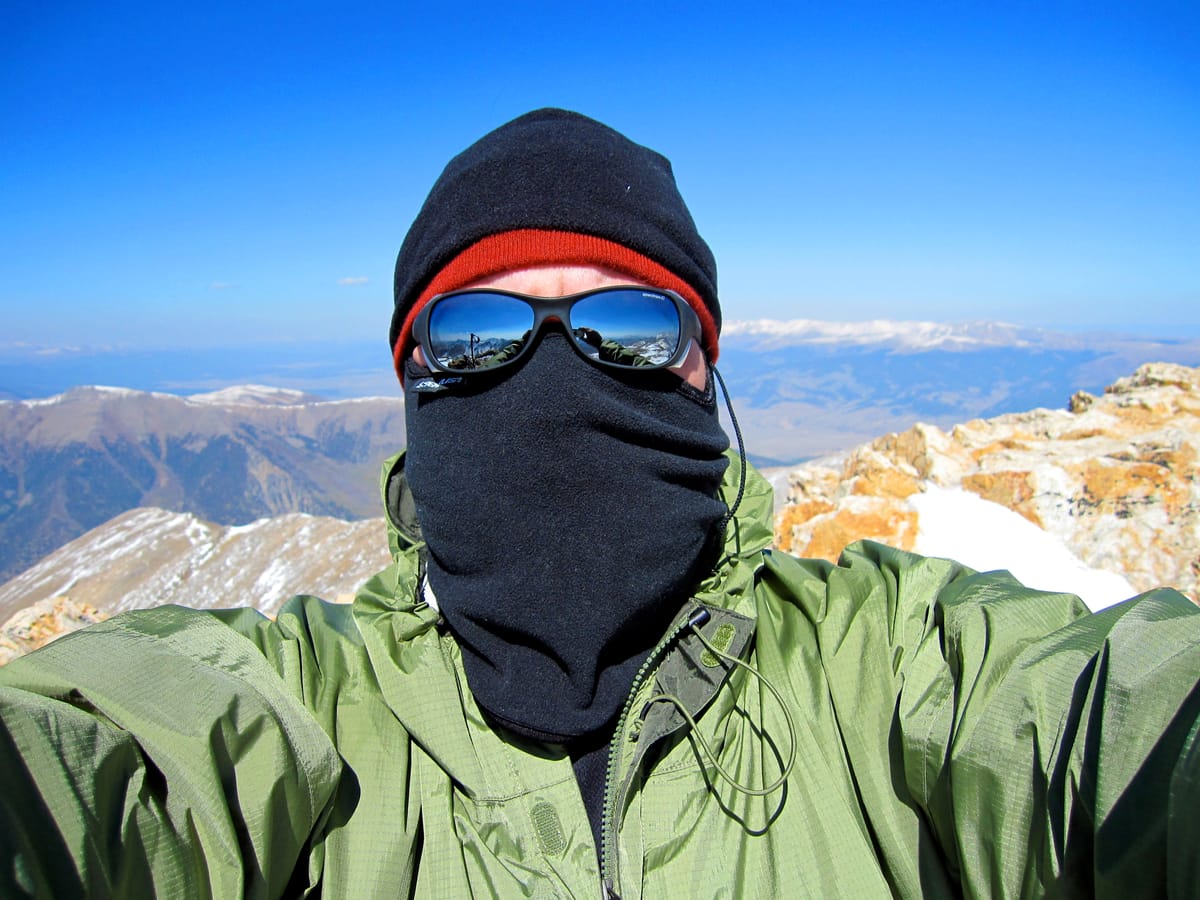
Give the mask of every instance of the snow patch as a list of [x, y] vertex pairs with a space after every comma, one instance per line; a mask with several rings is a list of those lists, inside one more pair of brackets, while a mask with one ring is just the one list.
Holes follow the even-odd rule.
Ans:
[[918, 529], [913, 550], [923, 555], [950, 558], [979, 571], [1007, 570], [1030, 588], [1076, 594], [1094, 612], [1133, 596], [1136, 592], [1120, 574], [1092, 568], [1076, 557], [1060, 538], [1039, 528], [1016, 512], [961, 489], [948, 489], [926, 484], [923, 491], [908, 498], [918, 513]]
[[186, 398], [190, 402], [209, 405], [247, 405], [258, 406], [267, 405], [288, 406], [303, 405], [314, 400], [312, 396], [298, 390], [260, 385], [250, 384], [230, 387], [211, 392], [194, 394]]
[[103, 399], [152, 397], [162, 399], [179, 400], [175, 395], [151, 391], [144, 391], [123, 387], [99, 385], [86, 385], [72, 388], [66, 392], [43, 398], [34, 398], [12, 401], [2, 401], [29, 408], [48, 407], [76, 401], [96, 395], [103, 395]]
[[1021, 335], [1016, 327], [1002, 323], [942, 323], [936, 322], [879, 320], [848, 322], [803, 319], [785, 320], [760, 319], [727, 322], [722, 328], [722, 337], [741, 336], [759, 339], [764, 346], [776, 347], [815, 344], [865, 345], [890, 344], [913, 350], [925, 350], [938, 347], [1009, 346], [1027, 346], [1029, 342]]

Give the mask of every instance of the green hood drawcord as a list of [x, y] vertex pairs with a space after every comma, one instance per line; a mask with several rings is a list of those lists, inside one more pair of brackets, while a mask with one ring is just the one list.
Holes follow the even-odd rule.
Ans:
[[742, 660], [715, 647], [701, 632], [699, 627], [704, 621], [696, 622], [696, 616], [687, 624], [707, 650], [716, 656], [724, 659], [745, 670], [760, 681], [774, 698], [784, 715], [787, 725], [790, 747], [787, 761], [777, 779], [763, 788], [755, 788], [740, 783], [720, 765], [706, 740], [701, 736], [695, 720], [677, 695], [666, 693], [655, 694], [647, 700], [647, 705], [656, 702], [668, 702], [675, 706], [686, 721], [691, 731], [691, 736], [704, 756], [719, 776], [735, 790], [748, 796], [763, 797], [773, 793], [784, 785], [794, 766], [797, 754], [797, 737], [793, 718], [778, 689], [755, 668]]
[[733, 408], [729, 393], [722, 376], [715, 366], [710, 366], [710, 371], [715, 377], [721, 389], [737, 442], [740, 469], [738, 491], [732, 504], [727, 503], [727, 511], [720, 523], [719, 530], [722, 534], [733, 519], [741, 503], [746, 488], [746, 470], [748, 465], [742, 433]]

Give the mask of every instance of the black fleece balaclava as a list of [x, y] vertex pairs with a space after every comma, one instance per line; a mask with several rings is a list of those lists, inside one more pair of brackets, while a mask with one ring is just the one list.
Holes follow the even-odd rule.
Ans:
[[533, 352], [510, 376], [468, 390], [418, 391], [422, 372], [411, 363], [406, 396], [409, 448], [405, 469], [428, 550], [427, 576], [437, 602], [461, 648], [468, 681], [479, 705], [503, 724], [528, 735], [561, 742], [592, 734], [616, 718], [639, 666], [716, 558], [726, 506], [718, 497], [728, 441], [720, 425], [713, 391], [699, 392], [669, 371], [614, 373], [583, 360], [561, 333], [547, 332]]
[[720, 320], [713, 256], [695, 229], [666, 159], [592, 119], [561, 110], [540, 110], [498, 128], [451, 161], [430, 194], [398, 255], [391, 343], [406, 390], [408, 445], [405, 470], [426, 544], [428, 585], [462, 651], [470, 690], [491, 718], [527, 735], [570, 743], [600, 735], [620, 711], [637, 669], [713, 562], [723, 540], [720, 526], [728, 510], [719, 495], [728, 441], [720, 425], [711, 383], [700, 392], [669, 371], [622, 372], [593, 365], [580, 356], [553, 324], [539, 336], [532, 353], [513, 368], [438, 386], [411, 359], [411, 322], [422, 304], [437, 293], [469, 285], [484, 276], [541, 264], [594, 264], [629, 275], [629, 281], [677, 291], [701, 319], [709, 361], [715, 359]]

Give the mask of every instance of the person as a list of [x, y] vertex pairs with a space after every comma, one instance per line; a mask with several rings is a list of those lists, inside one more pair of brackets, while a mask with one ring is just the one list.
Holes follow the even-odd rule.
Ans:
[[[865, 542], [848, 547], [837, 565], [771, 552], [771, 490], [724, 436], [714, 386], [721, 320], [714, 261], [679, 194], [667, 159], [572, 111], [537, 110], [490, 132], [448, 164], [405, 238], [397, 260], [390, 344], [407, 402], [407, 451], [386, 463], [381, 484], [394, 562], [365, 584], [350, 607], [298, 596], [271, 621], [246, 608], [203, 612], [173, 606], [126, 614], [62, 639], [0, 671], [0, 891], [5, 896], [644, 897], [1105, 896], [1195, 895], [1200, 888], [1199, 613], [1180, 594], [1163, 589], [1092, 616], [1073, 597], [1035, 592], [1010, 578]], [[670, 323], [656, 366], [601, 359], [575, 329], [646, 337], [650, 319]], [[454, 370], [455, 335], [521, 335], [531, 337], [496, 365]]]

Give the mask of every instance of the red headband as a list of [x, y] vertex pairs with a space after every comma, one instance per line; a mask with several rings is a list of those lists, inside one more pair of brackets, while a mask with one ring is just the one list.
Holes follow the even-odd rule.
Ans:
[[702, 330], [702, 344], [709, 361], [715, 363], [718, 355], [718, 332], [713, 317], [695, 289], [662, 265], [620, 244], [598, 237], [572, 232], [526, 229], [499, 233], [483, 238], [457, 255], [436, 274], [409, 309], [392, 353], [395, 369], [402, 382], [404, 361], [412, 349], [411, 329], [416, 316], [424, 305], [435, 296], [467, 286], [481, 278], [533, 265], [562, 264], [601, 265], [617, 270], [646, 285], [674, 291], [686, 300], [699, 318]]

